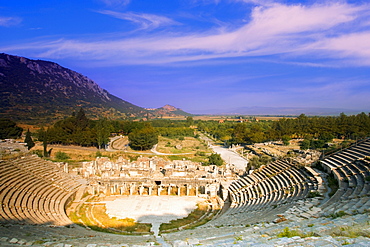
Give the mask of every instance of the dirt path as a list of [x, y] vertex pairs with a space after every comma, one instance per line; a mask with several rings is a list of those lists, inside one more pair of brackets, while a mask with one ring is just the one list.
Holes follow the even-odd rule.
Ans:
[[111, 139], [107, 149], [106, 151], [112, 151], [110, 152], [118, 151], [135, 154], [152, 154], [166, 156], [184, 155], [188, 155], [193, 153], [179, 153], [175, 154], [169, 153], [163, 153], [159, 152], [156, 150], [157, 146], [157, 144], [153, 146], [153, 147], [150, 151], [151, 153], [146, 152], [132, 151], [127, 151], [127, 146], [129, 142], [127, 137], [125, 136], [118, 136]]

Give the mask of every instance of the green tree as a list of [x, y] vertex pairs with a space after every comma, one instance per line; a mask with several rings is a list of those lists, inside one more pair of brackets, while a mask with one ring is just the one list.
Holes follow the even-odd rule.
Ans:
[[265, 165], [271, 162], [272, 158], [269, 156], [265, 155], [259, 156], [255, 155], [249, 160], [248, 165], [253, 169], [257, 169], [263, 165]]
[[48, 152], [47, 149], [48, 141], [49, 129], [45, 130], [42, 126], [38, 133], [38, 140], [43, 142], [43, 156], [46, 157], [50, 157], [51, 151], [52, 150], [51, 148]]
[[16, 126], [16, 124], [14, 121], [7, 119], [0, 119], [0, 139], [15, 139], [20, 137], [23, 131], [24, 130], [20, 127]]
[[26, 134], [24, 142], [27, 143], [28, 150], [30, 150], [33, 146], [34, 148], [35, 144], [32, 138], [31, 133], [29, 130], [29, 128], [26, 133]]
[[221, 154], [212, 153], [208, 158], [209, 162], [208, 160], [209, 165], [211, 165], [222, 166], [224, 162], [223, 161], [220, 155]]
[[288, 135], [283, 135], [282, 140], [284, 145], [287, 146], [291, 143], [289, 142], [291, 139], [292, 138]]
[[300, 144], [300, 149], [302, 150], [306, 150], [310, 148], [311, 144], [310, 140], [306, 139], [304, 139]]
[[188, 126], [190, 126], [194, 124], [194, 121], [192, 117], [190, 116], [189, 115], [186, 119], [186, 122]]
[[75, 119], [76, 127], [81, 130], [82, 130], [88, 127], [89, 125], [89, 119], [86, 117], [85, 112], [81, 107], [79, 111], [76, 115]]
[[248, 131], [245, 124], [241, 123], [237, 123], [234, 128], [232, 134], [232, 142], [235, 143], [245, 143], [246, 138], [247, 140]]
[[128, 135], [129, 143], [130, 147], [136, 150], [146, 150], [151, 149], [154, 145], [158, 143], [158, 135], [154, 129], [153, 127], [149, 126], [148, 127], [138, 130], [132, 132]]
[[112, 127], [108, 121], [106, 120], [108, 119], [99, 119], [94, 127], [95, 137], [96, 135], [96, 140], [98, 147], [98, 149], [101, 149], [101, 147], [109, 142], [109, 138], [112, 128]]

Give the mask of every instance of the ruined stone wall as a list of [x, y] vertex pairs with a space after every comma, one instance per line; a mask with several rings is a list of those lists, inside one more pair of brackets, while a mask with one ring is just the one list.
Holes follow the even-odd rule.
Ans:
[[198, 196], [213, 197], [219, 195], [223, 195], [225, 181], [235, 180], [235, 172], [229, 168], [222, 168], [215, 166], [202, 166], [198, 163], [185, 160], [167, 161], [161, 158], [156, 157], [150, 158], [144, 157], [140, 157], [135, 161], [131, 161], [119, 158], [115, 163], [105, 157], [101, 157], [92, 162], [85, 162], [79, 173], [90, 181], [90, 193], [95, 194], [102, 193], [106, 195], [141, 195], [156, 196], [167, 195], [190, 196]]

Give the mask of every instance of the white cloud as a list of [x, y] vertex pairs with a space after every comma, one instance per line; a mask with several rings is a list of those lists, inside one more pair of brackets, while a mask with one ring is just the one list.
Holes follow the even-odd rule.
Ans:
[[22, 21], [21, 18], [15, 17], [4, 17], [0, 16], [0, 26], [8, 27], [17, 25]]
[[101, 0], [102, 2], [108, 6], [112, 7], [121, 6], [125, 6], [129, 4], [130, 4], [131, 0]]
[[113, 11], [107, 10], [103, 10], [105, 11], [98, 11], [98, 14], [99, 13], [111, 16], [119, 19], [126, 20], [130, 21], [139, 25], [141, 29], [153, 29], [157, 28], [161, 26], [178, 25], [179, 23], [169, 18], [162, 16], [152, 14], [138, 13], [131, 13], [133, 12], [124, 13]]
[[[329, 55], [333, 56], [333, 54], [337, 54], [337, 57], [345, 58], [356, 59], [358, 63], [365, 65], [370, 65], [370, 31], [364, 31], [364, 32], [345, 34], [337, 37], [329, 38], [319, 41], [311, 47], [318, 49]], [[355, 61], [352, 63], [356, 63]]]
[[[359, 25], [361, 21], [366, 20], [370, 9], [370, 5], [353, 5], [345, 3], [334, 3], [307, 5], [287, 5], [274, 3], [270, 5], [259, 6], [252, 9], [251, 21], [237, 29], [223, 28], [201, 33], [181, 33], [180, 29], [176, 34], [161, 32], [155, 35], [141, 35], [137, 37], [114, 40], [110, 39], [95, 41], [73, 40], [60, 40], [35, 44], [19, 45], [12, 47], [3, 47], [2, 50], [21, 49], [34, 49], [40, 57], [76, 57], [114, 64], [154, 64], [184, 61], [193, 61], [205, 59], [218, 58], [282, 55], [290, 57], [299, 57], [301, 64], [310, 64], [313, 57], [325, 58], [320, 62], [336, 58], [340, 58], [355, 63], [370, 65], [370, 31], [364, 31], [355, 33], [353, 27]], [[112, 11], [101, 11], [101, 13], [138, 23], [142, 29], [155, 28], [165, 25], [173, 25], [177, 23], [166, 17], [147, 14], [123, 13]]]

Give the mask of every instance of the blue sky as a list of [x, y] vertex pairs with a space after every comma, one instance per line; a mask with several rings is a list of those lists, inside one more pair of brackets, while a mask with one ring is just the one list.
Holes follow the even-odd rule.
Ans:
[[142, 107], [159, 107], [170, 104], [192, 113], [223, 112], [241, 107], [311, 107], [338, 108], [369, 111], [370, 102], [370, 2], [363, 0], [339, 1], [289, 0], [94, 0], [87, 1], [63, 0], [49, 0], [25, 1], [0, 1], [0, 52], [32, 58], [53, 61], [87, 76], [114, 95]]

